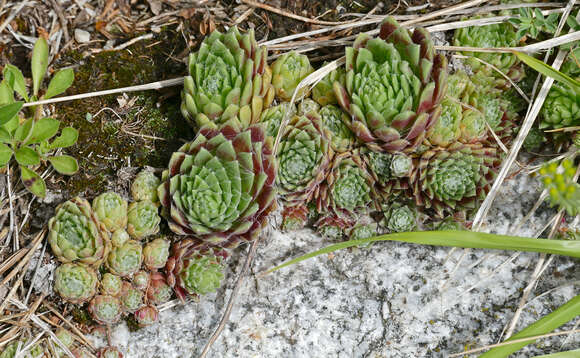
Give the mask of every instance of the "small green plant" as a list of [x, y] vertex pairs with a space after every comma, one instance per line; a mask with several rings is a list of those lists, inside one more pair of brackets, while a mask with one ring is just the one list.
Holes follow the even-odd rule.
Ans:
[[558, 206], [566, 211], [569, 215], [574, 216], [580, 213], [580, 185], [574, 181], [574, 175], [576, 171], [572, 160], [568, 159], [564, 159], [561, 163], [554, 162], [543, 166], [540, 170], [540, 174], [543, 176], [542, 181], [549, 194], [551, 202], [553, 206]]
[[517, 28], [516, 37], [521, 40], [523, 37], [528, 36], [534, 39], [537, 39], [541, 32], [552, 34], [556, 32], [559, 14], [554, 13], [545, 18], [540, 9], [536, 8], [535, 9], [529, 8], [519, 8], [519, 17], [508, 20]]
[[[35, 171], [41, 163], [49, 162], [56, 171], [65, 175], [72, 175], [78, 171], [78, 164], [75, 158], [67, 155], [53, 155], [60, 148], [65, 148], [74, 145], [78, 138], [78, 131], [72, 127], [64, 127], [57, 136], [61, 122], [55, 119], [42, 117], [42, 109], [40, 105], [30, 107], [30, 112], [28, 118], [21, 111], [25, 102], [34, 102], [41, 99], [48, 99], [64, 92], [72, 83], [74, 79], [74, 73], [72, 69], [66, 69], [56, 72], [43, 94], [39, 95], [42, 83], [47, 70], [48, 62], [48, 44], [44, 38], [39, 38], [35, 44], [32, 55], [31, 69], [32, 75], [32, 94], [28, 93], [24, 76], [18, 68], [10, 64], [5, 65], [3, 72], [3, 79], [0, 83], [0, 168], [6, 167], [14, 157], [20, 168], [22, 182], [26, 188], [36, 196], [44, 197], [46, 193], [46, 184], [39, 174]], [[15, 95], [21, 96], [22, 101], [15, 101]]]

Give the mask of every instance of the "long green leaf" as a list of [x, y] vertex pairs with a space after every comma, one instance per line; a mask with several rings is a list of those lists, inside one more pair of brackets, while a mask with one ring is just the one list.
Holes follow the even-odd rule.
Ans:
[[34, 96], [37, 96], [42, 82], [46, 73], [48, 66], [49, 48], [47, 42], [43, 37], [39, 37], [34, 46], [32, 56], [31, 63], [31, 67], [33, 83], [33, 92]]
[[550, 77], [558, 81], [566, 84], [572, 88], [578, 93], [580, 93], [580, 81], [574, 79], [539, 60], [526, 54], [516, 51], [512, 51], [519, 59], [530, 67], [546, 76]]
[[[543, 335], [551, 332], [580, 315], [580, 295], [578, 295], [551, 313], [543, 317], [542, 318], [511, 337], [507, 341], [520, 339], [528, 337]], [[494, 348], [479, 356], [479, 358], [502, 358], [507, 357], [511, 354], [519, 350], [527, 345], [535, 342], [535, 339]]]
[[0, 126], [1, 126], [8, 122], [15, 116], [16, 116], [22, 107], [23, 106], [23, 102], [15, 102], [0, 107]]
[[555, 353], [540, 356], [536, 356], [533, 358], [576, 358], [580, 357], [580, 349], [576, 350], [566, 351]]
[[409, 232], [388, 234], [365, 239], [348, 241], [328, 246], [322, 249], [291, 260], [267, 271], [269, 273], [311, 258], [338, 250], [367, 243], [378, 241], [395, 241], [426, 245], [489, 249], [508, 250], [534, 252], [547, 253], [580, 258], [580, 241], [555, 240], [537, 239], [503, 235], [491, 234], [468, 231], [425, 231], [423, 232]]

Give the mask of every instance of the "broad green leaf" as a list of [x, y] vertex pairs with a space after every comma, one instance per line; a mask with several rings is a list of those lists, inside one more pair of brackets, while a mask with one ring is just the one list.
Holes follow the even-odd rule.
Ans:
[[0, 105], [6, 104], [14, 102], [14, 99], [13, 90], [7, 82], [8, 81], [4, 80], [0, 82]]
[[11, 137], [9, 131], [5, 128], [0, 128], [0, 143], [6, 143], [10, 141], [11, 139]]
[[53, 156], [48, 159], [56, 171], [64, 175], [71, 175], [75, 174], [78, 170], [78, 164], [75, 158], [71, 156], [65, 155], [58, 156]]
[[[506, 342], [516, 340], [528, 337], [543, 335], [551, 332], [580, 315], [580, 295], [578, 295], [551, 313], [543, 317], [511, 337]], [[493, 348], [485, 353], [479, 356], [479, 358], [504, 358], [519, 350], [527, 345], [535, 342], [535, 340], [531, 340]], [[578, 358], [578, 355], [573, 356]]]
[[5, 80], [9, 83], [13, 90], [19, 94], [24, 100], [29, 101], [24, 77], [21, 71], [17, 67], [10, 64], [7, 64], [4, 68], [3, 73]]
[[425, 231], [423, 232], [408, 232], [388, 234], [360, 240], [352, 240], [328, 246], [324, 248], [293, 259], [267, 271], [269, 273], [314, 257], [332, 252], [337, 250], [378, 241], [395, 241], [418, 244], [438, 246], [506, 250], [534, 252], [554, 254], [573, 257], [580, 258], [580, 241], [535, 239], [513, 236], [501, 235], [467, 231]]
[[20, 118], [17, 116], [16, 116], [2, 126], [2, 128], [3, 128], [9, 132], [12, 135], [19, 126], [20, 124]]
[[22, 107], [23, 106], [23, 102], [19, 101], [20, 102], [16, 102], [5, 105], [0, 107], [0, 126], [4, 125], [6, 123], [16, 116]]
[[14, 139], [18, 142], [25, 142], [31, 133], [33, 128], [34, 122], [32, 118], [25, 120], [16, 130], [14, 135]]
[[8, 146], [4, 144], [0, 143], [0, 167], [4, 167], [9, 162], [11, 158], [13, 153], [12, 149]]
[[34, 124], [32, 132], [30, 137], [27, 143], [38, 143], [49, 139], [53, 137], [57, 132], [60, 125], [60, 121], [50, 118], [42, 118]]
[[43, 179], [35, 172], [21, 165], [21, 178], [24, 185], [30, 192], [39, 197], [44, 198], [46, 195], [46, 185]]
[[40, 163], [40, 157], [37, 152], [29, 147], [24, 146], [20, 148], [14, 153], [16, 161], [22, 166], [37, 165]]
[[32, 56], [31, 65], [33, 85], [33, 94], [37, 96], [42, 82], [47, 71], [48, 63], [49, 50], [47, 42], [43, 37], [39, 37], [34, 46]]
[[530, 67], [546, 76], [550, 77], [558, 81], [566, 84], [572, 88], [576, 93], [580, 93], [580, 81], [574, 79], [561, 72], [556, 70], [552, 67], [541, 61], [524, 53], [516, 51], [512, 51], [521, 61], [525, 63]]
[[50, 82], [47, 90], [44, 96], [45, 99], [51, 98], [64, 92], [70, 87], [74, 80], [74, 73], [73, 69], [69, 69], [59, 70], [54, 76]]
[[59, 136], [50, 144], [50, 148], [52, 149], [69, 147], [75, 144], [78, 138], [78, 130], [72, 127], [65, 127], [61, 132], [60, 136]]
[[535, 356], [534, 358], [576, 358], [580, 357], [580, 349], [576, 350], [566, 351], [539, 356]]

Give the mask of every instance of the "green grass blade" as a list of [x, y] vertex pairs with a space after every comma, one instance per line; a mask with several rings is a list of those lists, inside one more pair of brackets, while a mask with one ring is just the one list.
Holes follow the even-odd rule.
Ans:
[[556, 353], [539, 356], [533, 357], [536, 358], [576, 358], [580, 357], [580, 349], [576, 350], [566, 351]]
[[530, 67], [544, 75], [552, 78], [558, 81], [566, 84], [572, 88], [577, 92], [575, 93], [580, 93], [580, 81], [576, 80], [561, 72], [557, 70], [545, 63], [539, 60], [524, 53], [514, 51], [515, 56]]
[[[551, 313], [543, 317], [537, 321], [511, 337], [506, 342], [523, 338], [547, 334], [580, 315], [580, 295], [578, 295]], [[494, 348], [479, 356], [479, 358], [502, 358], [507, 357], [511, 354], [519, 350], [527, 345], [535, 342], [535, 339]], [[577, 357], [580, 355], [576, 355], [572, 357]]]
[[319, 250], [288, 261], [278, 266], [267, 271], [269, 273], [314, 257], [332, 252], [341, 249], [377, 241], [395, 241], [427, 245], [440, 246], [448, 246], [457, 247], [522, 251], [554, 254], [573, 257], [580, 258], [580, 241], [554, 240], [536, 239], [512, 236], [491, 234], [468, 231], [425, 231], [423, 232], [409, 232], [388, 234], [370, 238], [358, 240], [353, 240], [331, 245]]

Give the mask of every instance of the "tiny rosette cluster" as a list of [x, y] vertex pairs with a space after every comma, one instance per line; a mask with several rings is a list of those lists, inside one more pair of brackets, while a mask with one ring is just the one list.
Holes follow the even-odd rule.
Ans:
[[258, 46], [252, 30], [242, 35], [235, 25], [225, 34], [218, 31], [213, 31], [210, 36], [205, 38], [198, 51], [190, 54], [188, 64], [189, 75], [185, 77], [181, 108], [182, 113], [194, 127], [198, 128], [209, 123], [222, 124], [233, 118], [238, 118], [245, 126], [258, 121], [263, 110], [269, 107], [274, 97], [274, 89], [271, 83], [273, 74], [267, 64], [267, 49], [262, 46]]
[[191, 235], [208, 243], [225, 247], [236, 247], [240, 242], [254, 240], [259, 233], [267, 215], [273, 207], [275, 195], [276, 160], [272, 152], [272, 137], [267, 137], [263, 125], [254, 124], [243, 130], [237, 121], [230, 121], [219, 129], [207, 126], [201, 129], [193, 142], [186, 144], [172, 155], [168, 169], [163, 174], [162, 183], [158, 189], [164, 215], [167, 219], [171, 230], [178, 235]]
[[380, 30], [380, 38], [372, 38], [366, 34], [358, 35], [353, 47], [346, 48], [346, 77], [344, 86], [338, 82], [334, 83], [335, 94], [344, 110], [351, 114], [350, 128], [361, 141], [375, 151], [411, 151], [423, 141], [426, 131], [434, 125], [441, 112], [440, 103], [445, 94], [447, 83], [447, 60], [443, 55], [435, 53], [430, 35], [424, 28], [416, 28], [412, 33], [408, 30], [401, 28], [393, 18], [389, 17], [383, 23]]

